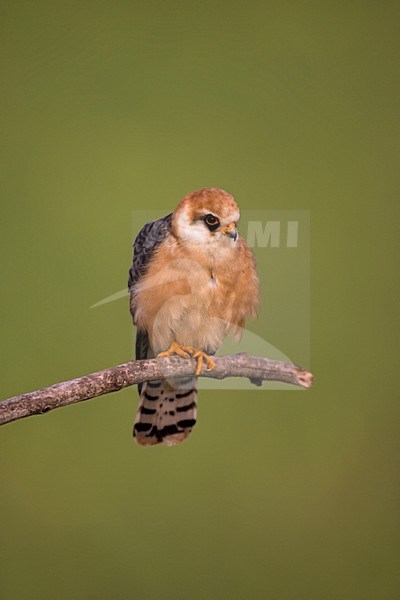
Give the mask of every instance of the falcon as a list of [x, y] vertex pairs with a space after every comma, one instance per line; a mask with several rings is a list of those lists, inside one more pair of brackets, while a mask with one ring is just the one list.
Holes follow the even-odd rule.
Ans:
[[135, 240], [133, 262], [129, 275], [130, 309], [136, 329], [136, 360], [175, 355], [186, 358], [196, 358], [197, 365], [192, 377], [144, 382], [139, 388], [140, 399], [134, 426], [134, 436], [139, 445], [152, 445], [164, 442], [168, 445], [175, 445], [186, 439], [196, 422], [197, 410], [197, 377], [204, 366], [209, 370], [215, 367], [213, 356], [229, 332], [240, 338], [247, 316], [256, 316], [259, 300], [259, 285], [253, 253], [236, 229], [240, 214], [234, 198], [223, 189], [207, 188], [189, 194], [183, 198], [173, 213], [144, 226]]

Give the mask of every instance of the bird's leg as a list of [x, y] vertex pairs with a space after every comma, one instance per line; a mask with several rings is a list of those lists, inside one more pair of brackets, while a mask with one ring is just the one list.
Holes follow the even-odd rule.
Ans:
[[207, 366], [207, 370], [209, 371], [215, 368], [216, 364], [214, 360], [202, 350], [194, 348], [194, 347], [173, 342], [168, 350], [164, 352], [158, 354], [157, 358], [169, 357], [174, 354], [176, 354], [183, 358], [188, 358], [192, 357], [196, 359], [197, 363], [194, 374], [196, 376], [200, 374], [202, 370], [203, 364], [205, 362]]

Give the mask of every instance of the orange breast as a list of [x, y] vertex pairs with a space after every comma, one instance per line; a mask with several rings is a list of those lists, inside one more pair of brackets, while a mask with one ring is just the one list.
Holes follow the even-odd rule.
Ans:
[[197, 347], [209, 352], [215, 352], [231, 328], [238, 332], [243, 325], [246, 315], [255, 315], [258, 302], [258, 281], [251, 252], [243, 240], [235, 246], [236, 256], [217, 256], [196, 245], [182, 248], [174, 237], [170, 235], [161, 246], [151, 261], [146, 274], [139, 282], [132, 300], [136, 313], [136, 324], [148, 331], [151, 348], [155, 354], [169, 347], [172, 341]]

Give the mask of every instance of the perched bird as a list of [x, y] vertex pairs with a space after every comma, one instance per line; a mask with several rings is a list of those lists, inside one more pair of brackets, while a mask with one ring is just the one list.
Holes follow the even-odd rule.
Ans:
[[178, 205], [174, 212], [163, 218], [145, 225], [134, 242], [133, 264], [129, 273], [130, 308], [134, 324], [137, 328], [136, 347], [136, 360], [175, 355], [187, 358], [196, 357], [197, 366], [193, 377], [146, 382], [139, 387], [140, 399], [134, 426], [134, 436], [140, 445], [151, 445], [162, 442], [172, 445], [182, 442], [188, 435], [196, 422], [197, 408], [197, 375], [201, 372], [204, 362], [209, 370], [215, 366], [212, 356], [230, 330], [239, 338], [247, 316], [256, 316], [259, 299], [259, 286], [253, 253], [236, 229], [240, 214], [233, 197], [221, 188], [206, 188], [187, 195]]

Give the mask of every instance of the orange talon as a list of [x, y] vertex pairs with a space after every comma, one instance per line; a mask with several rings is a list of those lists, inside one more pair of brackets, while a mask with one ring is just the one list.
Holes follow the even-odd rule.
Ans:
[[196, 359], [197, 363], [194, 373], [195, 376], [197, 376], [201, 373], [203, 366], [204, 361], [207, 366], [207, 372], [215, 368], [216, 364], [214, 360], [204, 352], [191, 346], [180, 344], [176, 342], [173, 342], [168, 350], [158, 354], [157, 358], [169, 357], [175, 354], [183, 358], [188, 358], [192, 357]]
[[195, 375], [199, 375], [201, 373], [203, 365], [203, 361], [206, 363], [207, 367], [206, 371], [209, 371], [215, 368], [216, 364], [214, 360], [208, 355], [202, 351], [198, 350], [193, 354], [193, 358], [197, 358], [197, 367], [196, 365]]
[[190, 354], [189, 353], [185, 351], [184, 347], [175, 342], [173, 342], [168, 350], [160, 353], [157, 356], [157, 358], [171, 357], [174, 353], [183, 358], [190, 358]]
[[203, 364], [203, 353], [202, 355], [201, 351], [198, 351], [193, 354], [193, 358], [196, 358], [197, 360], [197, 364], [194, 373], [196, 376], [200, 374], [202, 370]]

